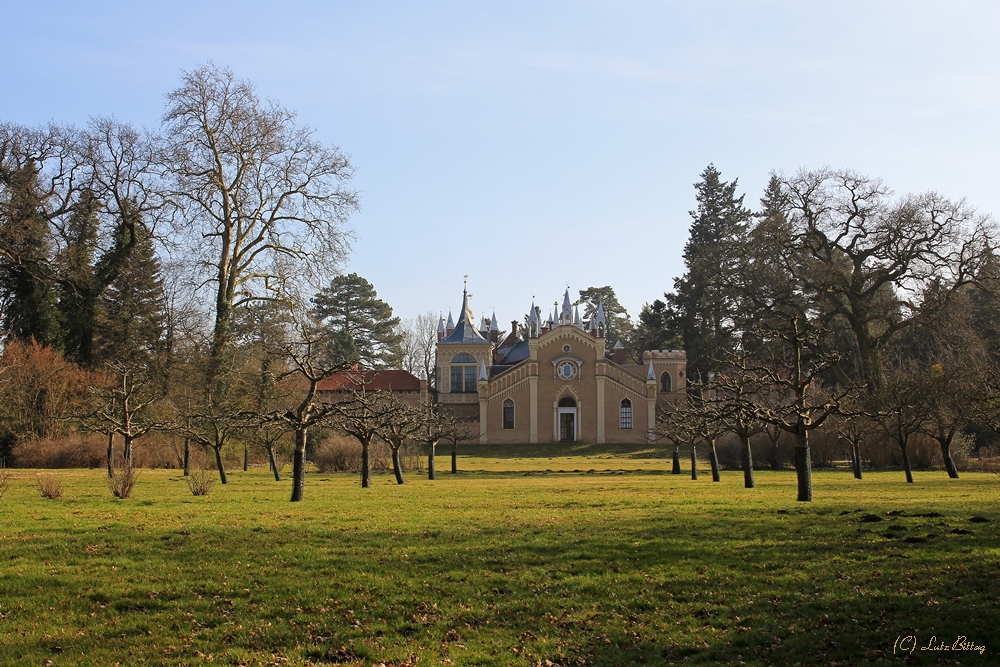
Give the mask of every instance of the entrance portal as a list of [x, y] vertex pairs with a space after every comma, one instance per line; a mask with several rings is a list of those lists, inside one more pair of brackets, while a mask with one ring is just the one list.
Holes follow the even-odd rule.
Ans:
[[573, 411], [560, 412], [559, 416], [560, 432], [560, 442], [569, 443], [575, 442], [575, 410]]
[[557, 410], [560, 442], [569, 443], [575, 442], [576, 438], [576, 423], [577, 409], [575, 400], [571, 396], [566, 396], [559, 401]]

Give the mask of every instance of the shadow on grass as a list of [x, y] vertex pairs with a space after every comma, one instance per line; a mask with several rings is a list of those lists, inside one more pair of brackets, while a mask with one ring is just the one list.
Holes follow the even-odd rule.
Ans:
[[573, 457], [645, 458], [666, 458], [665, 448], [647, 444], [621, 443], [520, 443], [516, 444], [459, 444], [458, 449], [459, 457], [492, 458], [502, 459], [511, 458], [548, 458]]

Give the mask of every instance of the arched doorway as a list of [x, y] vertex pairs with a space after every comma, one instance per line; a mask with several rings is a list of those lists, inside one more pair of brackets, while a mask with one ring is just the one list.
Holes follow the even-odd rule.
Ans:
[[570, 396], [566, 396], [558, 401], [557, 412], [560, 442], [569, 443], [575, 442], [577, 438], [577, 405], [575, 400]]

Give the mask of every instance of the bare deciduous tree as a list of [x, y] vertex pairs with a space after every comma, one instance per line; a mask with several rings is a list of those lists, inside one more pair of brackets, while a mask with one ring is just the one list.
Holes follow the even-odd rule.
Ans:
[[250, 83], [236, 78], [231, 70], [209, 64], [184, 73], [181, 86], [169, 94], [164, 120], [167, 149], [164, 164], [173, 181], [171, 197], [181, 206], [184, 224], [177, 229], [189, 235], [188, 251], [197, 252], [214, 284], [214, 324], [209, 358], [217, 365], [229, 337], [234, 307], [257, 299], [283, 296], [289, 282], [318, 271], [328, 276], [345, 255], [349, 237], [343, 225], [359, 203], [355, 192], [344, 186], [354, 172], [349, 160], [339, 149], [317, 142], [312, 129], [296, 124], [295, 114], [275, 102], [261, 102]]

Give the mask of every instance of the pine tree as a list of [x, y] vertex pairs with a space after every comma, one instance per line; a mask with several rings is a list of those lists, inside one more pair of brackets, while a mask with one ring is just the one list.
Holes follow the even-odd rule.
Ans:
[[340, 354], [350, 354], [350, 348], [344, 334], [348, 336], [356, 351], [359, 365], [365, 368], [397, 368], [402, 361], [402, 337], [397, 331], [400, 319], [392, 316], [392, 307], [378, 298], [374, 287], [364, 278], [353, 273], [334, 278], [328, 287], [323, 289], [312, 299], [317, 317], [332, 331], [338, 334], [335, 338]]
[[93, 342], [98, 292], [93, 264], [97, 248], [99, 222], [97, 214], [100, 203], [91, 192], [85, 190], [72, 208], [64, 234], [66, 245], [56, 257], [57, 277], [58, 308], [62, 329], [62, 338], [66, 356], [88, 366], [93, 360]]
[[684, 276], [675, 280], [674, 293], [666, 295], [668, 306], [676, 313], [678, 329], [687, 352], [689, 378], [707, 379], [708, 374], [717, 370], [719, 354], [730, 346], [737, 306], [729, 280], [736, 272], [739, 256], [752, 215], [751, 211], [743, 206], [743, 195], [736, 197], [737, 179], [727, 183], [721, 179], [721, 174], [711, 163], [701, 174], [701, 181], [695, 184], [697, 209], [690, 212], [693, 221], [684, 251], [686, 270]]
[[579, 303], [583, 308], [582, 319], [588, 321], [595, 317], [599, 306], [602, 304], [606, 320], [606, 337], [609, 349], [620, 340], [625, 345], [630, 335], [632, 327], [628, 312], [619, 302], [613, 289], [610, 285], [602, 287], [590, 287], [579, 292], [580, 296]]
[[[102, 360], [116, 359], [147, 364], [153, 363], [162, 350], [166, 318], [166, 302], [159, 259], [156, 255], [151, 235], [144, 227], [139, 227], [134, 247], [122, 263], [114, 278], [98, 300], [96, 329], [98, 342], [95, 356]], [[124, 235], [130, 232], [120, 228], [118, 233]]]
[[38, 168], [33, 161], [27, 160], [24, 165], [16, 168], [0, 168], [0, 279], [0, 301], [3, 305], [2, 324], [6, 334], [25, 342], [33, 339], [42, 344], [60, 346], [59, 318], [56, 306], [56, 298], [50, 264], [52, 246], [47, 221], [43, 213], [44, 202], [40, 193]]

